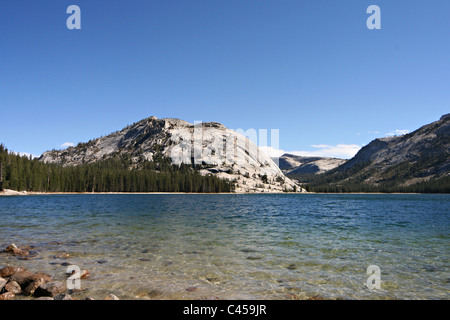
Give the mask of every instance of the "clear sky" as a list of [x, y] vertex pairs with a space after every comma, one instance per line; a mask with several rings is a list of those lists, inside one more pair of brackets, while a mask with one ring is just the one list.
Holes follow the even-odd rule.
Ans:
[[[233, 129], [280, 129], [279, 148], [285, 151], [348, 157], [373, 139], [388, 134], [412, 131], [439, 118], [450, 110], [450, 0], [328, 0], [135, 0], [131, 1], [77, 0], [16, 0], [0, 1], [0, 139], [10, 150], [37, 155], [67, 143], [83, 142], [110, 133], [149, 116], [180, 118], [189, 121], [218, 121]], [[66, 8], [73, 3], [81, 8], [81, 30], [68, 30]], [[366, 25], [368, 6], [374, 4], [381, 8], [381, 30], [369, 30]]]

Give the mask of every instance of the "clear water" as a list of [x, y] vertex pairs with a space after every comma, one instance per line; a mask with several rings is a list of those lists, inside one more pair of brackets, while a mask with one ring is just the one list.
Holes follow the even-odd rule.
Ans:
[[[122, 299], [303, 299], [317, 295], [331, 299], [450, 299], [449, 245], [450, 241], [450, 195], [288, 195], [198, 195], [124, 194], [120, 195], [57, 195], [10, 197], [0, 197], [0, 245], [2, 249], [12, 242], [18, 245], [34, 245], [39, 254], [35, 260], [21, 260], [6, 253], [0, 253], [0, 267], [7, 265], [22, 266], [34, 271], [43, 271], [60, 280], [65, 280], [66, 267], [60, 264], [69, 262], [91, 272], [91, 279], [81, 280], [81, 286], [86, 291], [74, 294], [79, 298], [86, 296], [101, 298], [112, 292]], [[381, 290], [370, 290], [365, 286], [368, 276], [365, 271], [369, 265], [378, 265], [381, 270]], [[71, 255], [68, 259], [57, 258], [62, 251]]]

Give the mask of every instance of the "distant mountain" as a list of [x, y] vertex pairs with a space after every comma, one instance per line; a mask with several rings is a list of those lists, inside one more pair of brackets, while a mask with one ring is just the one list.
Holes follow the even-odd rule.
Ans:
[[443, 116], [437, 121], [420, 128], [411, 133], [403, 135], [376, 139], [360, 150], [353, 158], [334, 169], [309, 181], [310, 185], [317, 191], [418, 191], [416, 192], [446, 190], [450, 174], [450, 113]]
[[302, 191], [299, 186], [283, 174], [270, 157], [266, 155], [249, 139], [219, 123], [211, 122], [195, 125], [179, 119], [158, 119], [154, 116], [135, 123], [119, 131], [64, 150], [53, 150], [44, 153], [40, 158], [42, 162], [61, 164], [65, 166], [74, 166], [96, 162], [102, 160], [126, 157], [131, 159], [134, 167], [139, 167], [141, 163], [161, 158], [168, 159], [174, 164], [185, 164], [194, 166], [203, 175], [211, 175], [236, 182], [236, 192], [267, 192]]
[[304, 176], [323, 173], [332, 169], [333, 169], [346, 162], [348, 160], [335, 158], [325, 157], [309, 157], [301, 156], [290, 154], [283, 154], [278, 160], [280, 168], [287, 176], [297, 178]]

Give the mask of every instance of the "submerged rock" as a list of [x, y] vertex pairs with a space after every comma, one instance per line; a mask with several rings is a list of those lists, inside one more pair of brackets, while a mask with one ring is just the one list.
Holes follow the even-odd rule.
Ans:
[[153, 299], [163, 294], [163, 292], [157, 289], [149, 289], [151, 290], [145, 289], [141, 289], [136, 292], [136, 297], [142, 298], [146, 298]]
[[17, 246], [13, 243], [12, 243], [6, 247], [4, 251], [8, 253], [12, 253], [15, 256], [20, 256], [22, 257], [30, 255], [31, 246], [21, 246], [19, 247]]
[[58, 294], [53, 297], [54, 300], [74, 300], [70, 295], [65, 293], [60, 293], [62, 294]]
[[250, 260], [261, 260], [262, 258], [263, 257], [255, 256], [248, 256], [247, 259]]
[[148, 258], [147, 258], [140, 258], [139, 261], [147, 262], [152, 260]]
[[297, 268], [298, 267], [294, 264], [291, 264], [285, 268], [289, 269], [287, 270], [296, 270]]
[[198, 290], [198, 287], [192, 286], [187, 288], [186, 287], [186, 291], [190, 292], [194, 292], [194, 291]]
[[54, 259], [66, 259], [70, 257], [71, 256], [67, 253], [63, 252], [62, 253], [58, 253], [58, 254], [53, 256]]

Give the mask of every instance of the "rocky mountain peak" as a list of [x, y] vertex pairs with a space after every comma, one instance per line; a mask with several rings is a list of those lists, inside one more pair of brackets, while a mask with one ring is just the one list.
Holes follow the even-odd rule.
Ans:
[[49, 163], [59, 163], [67, 166], [93, 162], [122, 155], [130, 156], [137, 164], [141, 161], [152, 160], [158, 155], [171, 159], [172, 163], [179, 165], [184, 164], [196, 166], [203, 175], [211, 174], [221, 178], [236, 181], [238, 192], [277, 192], [299, 190], [303, 190], [291, 180], [287, 178], [270, 157], [266, 155], [251, 141], [246, 137], [216, 122], [209, 122], [192, 124], [183, 120], [171, 118], [158, 119], [154, 117], [149, 117], [126, 127], [109, 135], [62, 150], [46, 151], [39, 160]]

